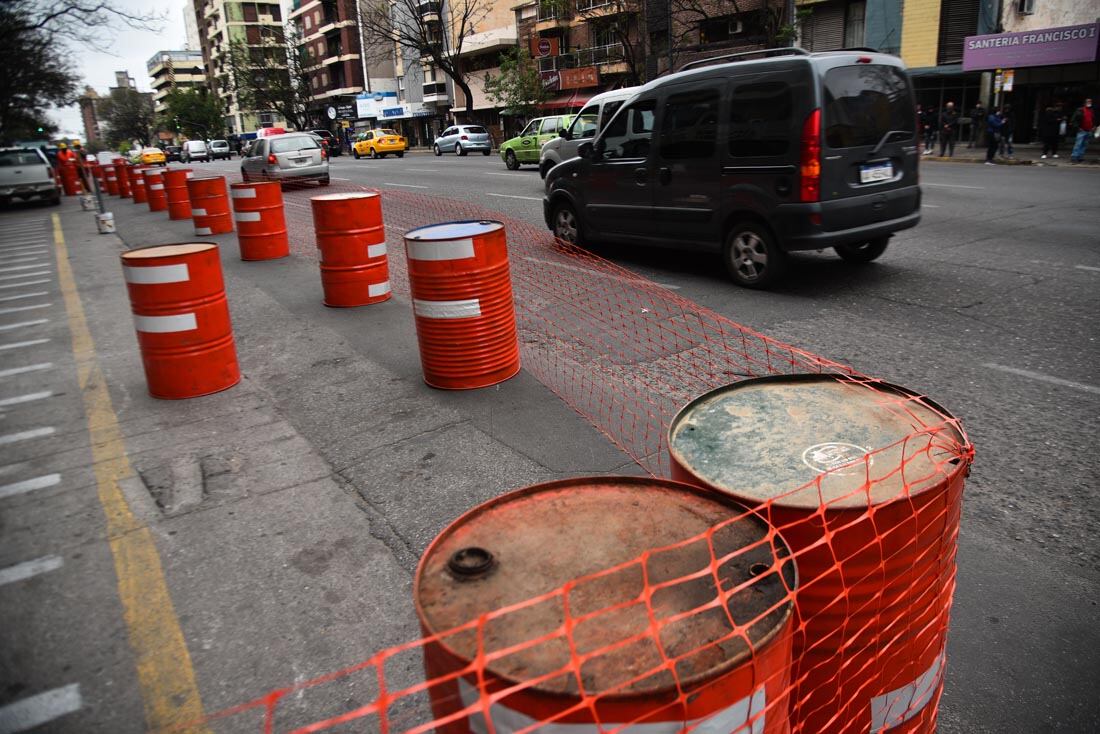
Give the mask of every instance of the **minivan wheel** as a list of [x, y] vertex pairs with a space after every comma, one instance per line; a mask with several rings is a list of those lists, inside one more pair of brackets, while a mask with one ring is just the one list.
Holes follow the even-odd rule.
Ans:
[[508, 150], [505, 155], [506, 168], [509, 170], [518, 170], [520, 167], [518, 160], [512, 150]]
[[545, 179], [548, 174], [550, 169], [553, 167], [554, 163], [549, 160], [544, 160], [540, 165], [539, 169], [541, 178]]
[[885, 251], [888, 245], [889, 237], [883, 237], [859, 244], [849, 245], [838, 245], [834, 249], [839, 256], [847, 262], [858, 264], [868, 263], [880, 257]]
[[442, 152], [438, 144], [434, 144], [436, 145], [433, 145], [433, 149], [434, 155], [438, 157], [442, 155]]
[[551, 218], [554, 236], [563, 241], [575, 245], [583, 245], [584, 240], [581, 222], [572, 205], [565, 201], [555, 204]]
[[727, 238], [723, 254], [723, 258], [729, 274], [738, 285], [749, 288], [762, 289], [771, 286], [781, 278], [786, 268], [786, 254], [778, 247], [772, 234], [765, 226], [755, 223], [747, 223], [735, 227]]

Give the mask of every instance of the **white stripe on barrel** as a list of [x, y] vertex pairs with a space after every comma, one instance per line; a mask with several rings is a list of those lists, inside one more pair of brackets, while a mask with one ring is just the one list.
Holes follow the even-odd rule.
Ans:
[[235, 214], [235, 221], [240, 222], [256, 222], [261, 221], [261, 212], [239, 212]]
[[944, 674], [945, 656], [942, 651], [930, 668], [926, 671], [914, 682], [871, 699], [872, 733], [899, 726], [919, 714], [931, 700]]
[[391, 286], [389, 280], [379, 283], [368, 285], [368, 297], [374, 297], [384, 295], [391, 292]]
[[164, 185], [162, 184], [151, 184], [149, 187], [150, 190], [162, 190], [164, 189]]
[[387, 248], [385, 243], [368, 245], [368, 258], [375, 258], [385, 256], [387, 253]]
[[201, 235], [212, 235], [212, 228], [208, 227], [195, 227], [196, 234]]
[[472, 238], [466, 238], [449, 241], [426, 241], [406, 240], [408, 256], [412, 260], [437, 261], [467, 259], [475, 256]]
[[157, 316], [134, 315], [135, 326], [137, 331], [147, 333], [170, 333], [195, 330], [197, 326], [196, 313], [186, 313], [177, 315]]
[[207, 211], [203, 208], [192, 208], [192, 216], [207, 216]]
[[235, 188], [230, 191], [231, 198], [256, 198], [256, 190], [253, 188]]
[[415, 314], [424, 318], [439, 319], [457, 319], [481, 316], [480, 299], [471, 299], [448, 301], [433, 301], [414, 299], [413, 302]]
[[187, 264], [175, 264], [171, 265], [146, 267], [137, 267], [123, 266], [124, 276], [126, 282], [134, 284], [158, 284], [184, 282], [191, 280]]

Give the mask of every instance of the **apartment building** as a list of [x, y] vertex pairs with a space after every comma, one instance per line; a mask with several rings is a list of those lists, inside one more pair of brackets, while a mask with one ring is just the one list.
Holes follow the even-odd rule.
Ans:
[[[485, 90], [485, 80], [488, 75], [500, 75], [500, 55], [518, 44], [516, 16], [509, 3], [497, 1], [488, 6], [484, 15], [478, 19], [472, 33], [466, 36], [457, 52], [467, 76], [466, 80], [473, 98], [472, 103], [466, 99], [460, 87], [454, 86], [454, 98], [451, 111], [456, 119], [486, 126], [497, 143], [504, 139], [504, 128], [501, 118], [502, 107], [489, 98]], [[434, 71], [429, 63], [424, 70], [427, 79]], [[425, 81], [425, 92], [431, 91]]]
[[91, 86], [86, 85], [84, 93], [77, 98], [77, 102], [80, 109], [84, 130], [84, 139], [87, 144], [98, 143], [102, 138], [102, 131], [100, 127], [98, 106], [102, 98]]
[[147, 71], [150, 78], [154, 96], [155, 112], [160, 113], [166, 109], [165, 99], [173, 90], [206, 88], [207, 84], [206, 72], [202, 54], [200, 50], [166, 50], [157, 52], [147, 62]]
[[265, 36], [283, 37], [283, 17], [280, 3], [276, 0], [269, 2], [239, 2], [232, 0], [189, 0], [194, 13], [209, 86], [221, 99], [225, 114], [225, 125], [230, 134], [235, 135], [253, 133], [257, 128], [285, 126], [285, 121], [275, 111], [242, 109], [236, 94], [229, 86], [219, 82], [229, 71], [229, 56], [231, 44], [238, 41], [253, 46], [261, 46]]

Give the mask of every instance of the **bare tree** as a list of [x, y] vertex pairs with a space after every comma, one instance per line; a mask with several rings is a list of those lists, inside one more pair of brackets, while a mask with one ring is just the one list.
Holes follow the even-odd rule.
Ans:
[[113, 39], [104, 30], [122, 25], [137, 29], [158, 32], [166, 16], [162, 13], [147, 13], [125, 9], [111, 0], [2, 0], [4, 8], [21, 19], [16, 31], [39, 31], [51, 44], [62, 39], [103, 51], [109, 51], [113, 46]]
[[465, 40], [476, 33], [492, 8], [493, 0], [373, 0], [360, 0], [360, 16], [364, 44], [374, 46], [398, 46], [418, 54], [453, 80], [465, 97], [467, 110], [472, 109], [474, 97], [470, 87], [462, 53]]
[[[672, 26], [671, 39], [671, 49], [668, 55], [674, 68], [683, 56], [696, 55], [709, 49], [735, 45], [768, 49], [787, 45], [796, 35], [798, 18], [787, 18], [787, 3], [783, 0], [669, 0]], [[726, 19], [739, 21], [743, 30], [734, 38], [720, 40], [708, 39], [704, 30], [705, 24], [717, 24]]]
[[309, 113], [310, 95], [308, 70], [313, 61], [300, 44], [300, 35], [292, 22], [284, 28], [263, 28], [258, 44], [236, 40], [230, 44], [226, 71], [218, 80], [221, 89], [235, 93], [240, 107], [247, 110], [260, 111], [272, 110], [281, 115], [293, 130], [306, 130], [312, 126]]
[[46, 132], [51, 126], [47, 118], [47, 108], [50, 104], [61, 105], [70, 103], [76, 94], [74, 69], [65, 51], [49, 43], [44, 33], [31, 26], [21, 14], [9, 11], [9, 5], [0, 3], [0, 68], [4, 69], [0, 77], [0, 141], [11, 141], [21, 138], [36, 137], [39, 128]]

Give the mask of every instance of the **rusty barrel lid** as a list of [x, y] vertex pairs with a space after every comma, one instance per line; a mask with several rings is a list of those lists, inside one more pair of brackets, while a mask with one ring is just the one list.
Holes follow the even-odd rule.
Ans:
[[[419, 563], [414, 589], [417, 612], [427, 634], [445, 633], [493, 611], [550, 595], [485, 622], [481, 636], [486, 654], [541, 639], [538, 643], [486, 663], [488, 672], [504, 681], [519, 682], [543, 677], [571, 664], [570, 642], [559, 634], [565, 619], [564, 593], [553, 593], [575, 580], [567, 594], [576, 653], [580, 657], [652, 629], [645, 602], [642, 554], [651, 551], [644, 563], [655, 618], [662, 626], [659, 633], [593, 656], [580, 666], [585, 695], [613, 691], [607, 698], [653, 696], [711, 679], [737, 667], [753, 653], [729, 620], [749, 627], [743, 631], [757, 651], [789, 624], [796, 581], [795, 565], [782, 538], [763, 521], [724, 493], [666, 480], [626, 477], [588, 477], [551, 482], [514, 491], [477, 507], [454, 522], [435, 539]], [[465, 662], [479, 657], [476, 629], [442, 636], [439, 644]], [[725, 610], [720, 602], [704, 609], [717, 599], [707, 538], [676, 545], [720, 525], [711, 537], [721, 588], [727, 592], [748, 581], [752, 584], [730, 596]], [[531, 686], [534, 691], [560, 695], [579, 695], [577, 676], [563, 673]], [[680, 655], [674, 680], [656, 642], [657, 637], [669, 659]], [[673, 622], [669, 619], [693, 610], [697, 611]]]
[[318, 195], [310, 197], [310, 201], [320, 201], [325, 202], [375, 198], [379, 196], [378, 191], [355, 191], [351, 192], [343, 192]]
[[407, 231], [404, 239], [420, 241], [450, 241], [475, 237], [497, 231], [504, 227], [503, 223], [495, 220], [463, 220], [429, 225]]
[[685, 406], [672, 421], [668, 435], [671, 459], [703, 484], [728, 492], [748, 503], [772, 501], [778, 506], [810, 509], [825, 505], [830, 509], [859, 508], [889, 502], [939, 486], [968, 463], [969, 445], [956, 420], [945, 409], [909, 390], [883, 382], [830, 374], [807, 374], [748, 379], [707, 393]]
[[133, 260], [183, 256], [218, 248], [214, 243], [192, 242], [146, 246], [123, 252], [120, 256], [123, 260]]

